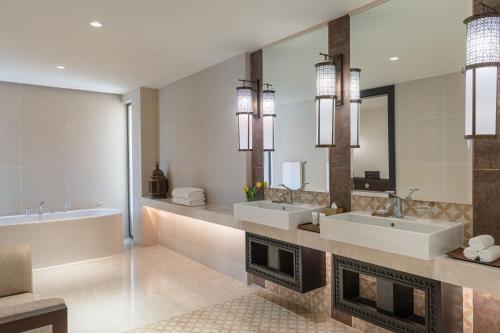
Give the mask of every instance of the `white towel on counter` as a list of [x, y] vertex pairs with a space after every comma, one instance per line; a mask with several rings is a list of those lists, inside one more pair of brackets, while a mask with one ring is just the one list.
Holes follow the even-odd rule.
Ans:
[[199, 188], [187, 187], [181, 187], [179, 188], [175, 188], [172, 192], [172, 196], [175, 197], [190, 198], [202, 195], [204, 195], [204, 190]]
[[494, 245], [496, 243], [495, 242], [494, 238], [490, 235], [482, 235], [471, 238], [469, 241], [469, 246], [473, 249], [477, 251], [485, 250], [486, 249]]
[[188, 198], [173, 197], [172, 200], [174, 203], [187, 206], [201, 206], [205, 205], [205, 201], [203, 200], [198, 200], [200, 199], [195, 200], [187, 199]]
[[500, 256], [500, 246], [498, 245], [494, 245], [486, 249], [479, 251], [479, 258], [481, 262], [485, 262], [488, 263], [496, 261]]
[[475, 260], [479, 258], [479, 252], [470, 247], [468, 247], [464, 249], [463, 253], [466, 258], [471, 260]]

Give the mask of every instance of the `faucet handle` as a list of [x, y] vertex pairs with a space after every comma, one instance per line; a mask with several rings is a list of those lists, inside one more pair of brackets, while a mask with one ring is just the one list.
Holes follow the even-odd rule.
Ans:
[[398, 198], [398, 196], [397, 196], [395, 191], [391, 190], [386, 191], [384, 192], [387, 193], [389, 196], [389, 198]]
[[288, 187], [284, 184], [280, 184], [278, 185], [286, 189], [291, 191], [292, 189]]
[[310, 183], [306, 182], [302, 184], [299, 188], [299, 190], [304, 190], [302, 189], [306, 188], [304, 187]]

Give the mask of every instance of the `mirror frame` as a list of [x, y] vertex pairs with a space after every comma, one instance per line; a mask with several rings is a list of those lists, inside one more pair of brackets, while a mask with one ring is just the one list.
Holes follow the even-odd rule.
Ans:
[[395, 85], [387, 85], [389, 86], [378, 87], [369, 89], [361, 90], [360, 95], [361, 99], [366, 98], [373, 97], [382, 96], [386, 95], [388, 99], [388, 131], [389, 174], [389, 185], [387, 190], [396, 191], [396, 165], [395, 142]]

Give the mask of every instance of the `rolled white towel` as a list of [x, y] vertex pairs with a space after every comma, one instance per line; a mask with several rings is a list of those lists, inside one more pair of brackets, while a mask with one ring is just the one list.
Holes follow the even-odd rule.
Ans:
[[496, 243], [495, 242], [494, 238], [490, 235], [482, 235], [471, 238], [469, 241], [469, 246], [473, 249], [477, 251], [480, 251], [488, 248], [494, 245]]
[[479, 252], [475, 250], [470, 247], [468, 247], [464, 249], [463, 253], [466, 258], [471, 260], [475, 260], [479, 258]]
[[479, 258], [481, 262], [485, 262], [488, 263], [496, 261], [500, 256], [500, 246], [498, 245], [494, 245], [486, 249], [479, 251]]
[[203, 200], [192, 200], [184, 198], [174, 197], [173, 196], [172, 201], [174, 203], [187, 206], [201, 206], [205, 205], [205, 201]]
[[182, 187], [178, 188], [175, 188], [172, 192], [172, 196], [179, 197], [187, 198], [191, 198], [197, 196], [204, 195], [204, 190], [199, 188], [189, 187]]

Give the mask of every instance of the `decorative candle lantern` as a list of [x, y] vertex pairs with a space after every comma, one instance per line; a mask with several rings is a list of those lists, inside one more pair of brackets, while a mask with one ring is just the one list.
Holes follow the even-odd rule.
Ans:
[[270, 89], [271, 84], [264, 84], [268, 87], [263, 92], [263, 114], [262, 112], [263, 120], [263, 151], [274, 151], [274, 130], [276, 114], [275, 111], [275, 91]]
[[496, 13], [482, 13], [470, 17], [465, 20], [466, 28], [466, 112], [465, 135], [466, 139], [481, 137], [491, 137], [496, 135], [497, 91], [497, 84], [498, 68], [500, 65], [500, 15]]
[[167, 179], [161, 169], [159, 169], [159, 165], [160, 164], [156, 163], [156, 169], [152, 173], [149, 179], [149, 190], [151, 198], [167, 198], [168, 183]]
[[315, 65], [316, 71], [316, 94], [315, 98], [316, 106], [316, 147], [335, 147], [335, 116], [336, 98], [335, 94], [336, 90], [336, 68], [334, 63], [327, 54], [322, 54], [325, 58], [324, 62], [318, 63]]
[[360, 146], [359, 140], [360, 124], [360, 107], [361, 103], [360, 92], [360, 74], [361, 70], [357, 68], [352, 68], [350, 71], [350, 130], [351, 144], [351, 148], [359, 148]]

